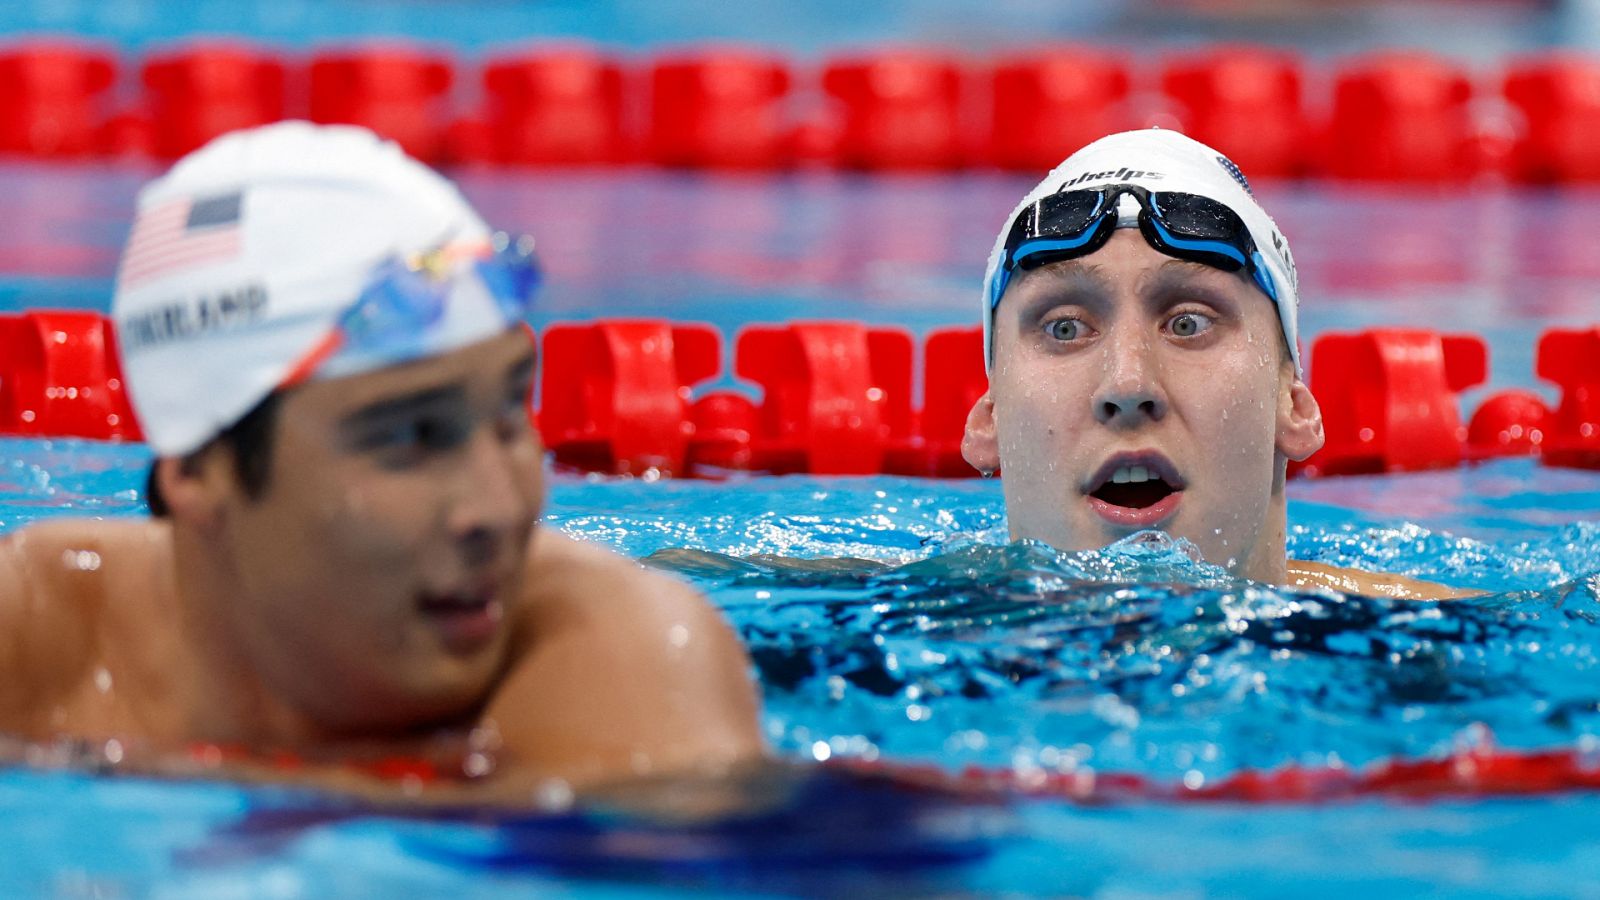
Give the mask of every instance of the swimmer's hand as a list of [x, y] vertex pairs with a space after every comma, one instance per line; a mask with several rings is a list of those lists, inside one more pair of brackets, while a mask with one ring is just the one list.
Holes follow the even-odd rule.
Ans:
[[1288, 565], [1288, 585], [1298, 587], [1323, 587], [1347, 594], [1417, 600], [1445, 600], [1479, 596], [1483, 592], [1459, 589], [1394, 574], [1368, 572], [1307, 561], [1289, 560]]

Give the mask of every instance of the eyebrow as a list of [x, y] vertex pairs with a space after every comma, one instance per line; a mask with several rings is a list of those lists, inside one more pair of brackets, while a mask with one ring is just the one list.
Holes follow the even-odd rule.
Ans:
[[1075, 286], [1081, 285], [1099, 287], [1106, 285], [1109, 281], [1102, 265], [1083, 258], [1076, 258], [1048, 263], [1028, 272], [1027, 276], [1033, 278], [1048, 278], [1052, 281], [1069, 283]]
[[378, 401], [361, 408], [345, 416], [339, 425], [343, 432], [358, 432], [387, 423], [394, 419], [414, 416], [421, 411], [448, 404], [458, 404], [464, 402], [466, 394], [465, 385], [454, 383], [424, 389]]
[[1232, 273], [1192, 261], [1177, 259], [1171, 259], [1161, 265], [1140, 292], [1145, 297], [1159, 300], [1174, 293], [1181, 292], [1197, 296], [1213, 303], [1237, 304], [1238, 300], [1216, 281], [1215, 275], [1226, 277], [1243, 277], [1243, 272]]

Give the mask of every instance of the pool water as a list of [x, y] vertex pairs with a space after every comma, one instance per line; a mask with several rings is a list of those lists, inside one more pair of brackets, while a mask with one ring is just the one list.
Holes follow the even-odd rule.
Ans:
[[[1205, 786], [1247, 769], [1355, 767], [1488, 747], [1571, 750], [1600, 767], [1600, 475], [1510, 460], [1445, 472], [1290, 482], [1290, 553], [1299, 558], [1391, 571], [1489, 592], [1444, 605], [1279, 590], [1234, 580], [1169, 539], [1139, 539], [1086, 555], [1006, 542], [998, 483], [887, 478], [740, 478], [725, 482], [649, 482], [555, 474], [546, 518], [549, 525], [673, 570], [701, 585], [746, 638], [766, 694], [766, 731], [784, 758], [981, 768], [1018, 774], [1087, 772], [1137, 776], [1154, 785]], [[15, 768], [0, 772], [0, 892], [70, 896], [633, 895], [669, 890], [838, 895], [1013, 893], [1117, 896], [1448, 891], [1465, 896], [1600, 896], [1599, 794], [1255, 805], [1134, 799], [1095, 805], [1047, 796], [1014, 799], [998, 814], [987, 802], [880, 795], [847, 781], [803, 783], [790, 816], [753, 830], [785, 839], [789, 856], [710, 832], [689, 856], [722, 847], [717, 864], [638, 859], [649, 842], [615, 821], [420, 821], [349, 815], [284, 792]], [[537, 232], [552, 278], [541, 320], [640, 314], [713, 322], [729, 333], [743, 322], [838, 315], [926, 328], [967, 322], [991, 230], [1027, 184], [1006, 177], [706, 179], [635, 172], [618, 177], [468, 175], [463, 182], [494, 223]], [[1531, 346], [1543, 327], [1600, 322], [1600, 268], [1571, 231], [1542, 227], [1600, 214], [1600, 196], [1486, 193], [1469, 198], [1279, 189], [1268, 194], [1303, 268], [1306, 330], [1441, 322], [1483, 334], [1491, 345], [1494, 387], [1533, 387]], [[51, 304], [101, 309], [138, 172], [0, 166], [0, 181], [53, 201], [31, 206], [0, 189], [0, 310]], [[142, 515], [143, 447], [0, 438], [0, 532], [57, 515]], [[904, 846], [850, 825], [867, 808], [916, 836]], [[821, 865], [843, 836], [856, 840], [856, 865]], [[635, 852], [595, 857], [590, 828]]]

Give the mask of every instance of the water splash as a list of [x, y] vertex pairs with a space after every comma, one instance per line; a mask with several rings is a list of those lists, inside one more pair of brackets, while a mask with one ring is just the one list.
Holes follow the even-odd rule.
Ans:
[[1454, 602], [1412, 602], [1273, 587], [1239, 579], [1200, 561], [1186, 543], [1151, 533], [1093, 552], [1067, 555], [1035, 543], [971, 546], [902, 565], [836, 560], [817, 562], [667, 552], [651, 558], [698, 580], [727, 611], [748, 643], [767, 693], [770, 730], [785, 751], [815, 757], [819, 742], [829, 755], [1070, 771], [1086, 767], [1136, 772], [1167, 779], [1213, 779], [1244, 767], [1367, 762], [1388, 757], [1418, 757], [1450, 751], [1468, 733], [1485, 726], [1510, 747], [1566, 746], [1600, 734], [1600, 575]]

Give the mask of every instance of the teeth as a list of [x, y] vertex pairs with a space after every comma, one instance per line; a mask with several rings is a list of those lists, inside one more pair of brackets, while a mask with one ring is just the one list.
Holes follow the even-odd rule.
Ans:
[[1136, 483], [1141, 483], [1152, 480], [1156, 477], [1143, 466], [1134, 466], [1130, 467], [1120, 467], [1116, 469], [1111, 480], [1115, 484]]

